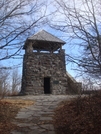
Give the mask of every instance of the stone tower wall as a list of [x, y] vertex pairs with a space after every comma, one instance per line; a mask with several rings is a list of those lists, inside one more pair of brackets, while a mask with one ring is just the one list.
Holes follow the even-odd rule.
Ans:
[[45, 77], [49, 77], [50, 79], [50, 86], [51, 94], [66, 94], [67, 90], [67, 79], [65, 61], [65, 54], [63, 50], [62, 49], [60, 53], [41, 53], [35, 52], [28, 54], [28, 53], [24, 55], [23, 64], [23, 69], [22, 86], [22, 91], [25, 91], [26, 94], [44, 94], [44, 79]]

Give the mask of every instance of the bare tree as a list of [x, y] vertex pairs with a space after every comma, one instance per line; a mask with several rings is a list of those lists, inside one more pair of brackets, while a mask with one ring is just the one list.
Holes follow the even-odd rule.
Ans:
[[72, 61], [76, 63], [80, 68], [82, 71], [87, 73], [91, 75], [91, 76], [101, 77], [101, 29], [101, 10], [99, 10], [101, 3], [101, 1], [99, 0], [70, 0], [72, 1], [64, 0], [56, 0], [56, 3], [55, 8], [56, 6], [58, 10], [55, 14], [55, 18], [53, 18], [53, 20], [51, 24], [51, 27], [53, 27], [65, 33], [66, 33], [67, 37], [68, 37], [69, 41], [67, 45], [70, 45], [72, 41], [73, 43], [73, 45], [78, 45], [79, 47], [79, 49], [80, 53], [78, 58], [77, 54], [74, 58], [74, 56], [67, 55], [68, 57], [67, 61]]
[[45, 1], [35, 0], [1, 0], [0, 3], [0, 60], [2, 60], [7, 59], [11, 57], [18, 56], [22, 47], [23, 42], [25, 41], [28, 36], [32, 33], [34, 33], [34, 29], [41, 23], [44, 21], [44, 20], [46, 9]]
[[5, 68], [0, 65], [0, 97], [3, 98], [4, 96], [9, 94], [10, 96], [10, 94], [15, 95], [13, 94], [18, 94], [19, 91], [20, 93], [21, 83], [21, 76], [19, 72], [18, 68], [14, 68], [12, 71], [12, 68], [7, 68], [9, 67]]
[[13, 69], [12, 76], [12, 81], [11, 79], [12, 83], [12, 93], [20, 92], [19, 91], [19, 90], [21, 86], [21, 77], [18, 71], [18, 67], [17, 69]]
[[8, 81], [9, 77], [9, 70], [3, 69], [4, 68], [1, 69], [0, 67], [0, 97], [3, 98], [8, 92], [10, 86]]

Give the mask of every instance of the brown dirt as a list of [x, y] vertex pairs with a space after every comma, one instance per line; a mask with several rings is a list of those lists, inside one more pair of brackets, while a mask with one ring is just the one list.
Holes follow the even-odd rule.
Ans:
[[55, 111], [54, 119], [54, 123], [55, 129], [57, 134], [101, 134], [101, 93], [100, 93], [93, 96], [83, 97], [85, 98], [78, 97], [78, 98], [68, 102], [68, 101], [63, 102]]
[[11, 131], [17, 129], [15, 130], [19, 129], [20, 129], [20, 128], [12, 123], [12, 122], [16, 116], [16, 115], [18, 112], [22, 107], [26, 107], [30, 105], [34, 104], [34, 102], [29, 100], [24, 100], [10, 99], [2, 99], [4, 100], [0, 100], [0, 134], [10, 134]]

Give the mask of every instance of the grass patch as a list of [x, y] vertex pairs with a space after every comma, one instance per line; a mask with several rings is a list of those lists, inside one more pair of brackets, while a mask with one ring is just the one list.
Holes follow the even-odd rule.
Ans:
[[15, 99], [2, 99], [4, 100], [0, 100], [0, 134], [10, 134], [11, 131], [16, 129], [16, 130], [20, 128], [12, 123], [12, 122], [16, 116], [18, 112], [21, 108], [26, 107], [30, 105], [34, 104], [34, 101], [28, 100], [23, 100], [19, 99], [21, 100]]
[[68, 102], [68, 101], [63, 102], [55, 111], [54, 119], [54, 123], [55, 129], [57, 134], [101, 134], [101, 93], [91, 96], [82, 98], [80, 97], [79, 97], [73, 100]]
[[13, 105], [15, 105], [21, 108], [29, 106], [35, 103], [33, 102], [35, 101], [29, 100], [20, 99], [16, 99], [12, 98], [14, 99], [4, 99], [0, 101], [10, 103]]

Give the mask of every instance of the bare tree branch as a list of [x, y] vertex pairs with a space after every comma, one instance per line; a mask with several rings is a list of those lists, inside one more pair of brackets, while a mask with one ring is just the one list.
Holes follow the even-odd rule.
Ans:
[[[34, 33], [34, 29], [41, 23], [44, 21], [46, 14], [45, 15], [47, 6], [45, 5], [45, 1], [42, 2], [38, 0], [13, 0], [15, 1], [9, 0], [3, 0], [0, 4], [0, 9], [1, 13], [0, 14], [0, 50], [0, 60], [8, 59], [9, 58], [17, 54], [19, 54], [18, 53], [27, 37], [32, 34]], [[16, 49], [12, 51], [9, 49], [12, 49], [12, 43], [13, 45], [13, 50], [14, 48]]]
[[[58, 10], [55, 14], [56, 17], [52, 19], [54, 20], [48, 24], [50, 25], [50, 26], [67, 34], [69, 38], [71, 38], [73, 42], [73, 45], [78, 44], [78, 46], [82, 48], [81, 56], [77, 57], [77, 55], [75, 56], [71, 56], [67, 54], [67, 60], [77, 64], [83, 72], [84, 72], [91, 75], [91, 76], [95, 77], [97, 76], [98, 78], [101, 77], [101, 29], [100, 31], [101, 26], [101, 22], [99, 21], [101, 18], [101, 11], [98, 10], [98, 9], [101, 4], [101, 2], [97, 0], [93, 1], [94, 0], [71, 0], [71, 2], [67, 2], [66, 0], [55, 0], [56, 2], [55, 8], [56, 6]], [[58, 16], [62, 16], [60, 21]], [[74, 41], [76, 40], [77, 42]], [[68, 43], [67, 45], [69, 45]]]

